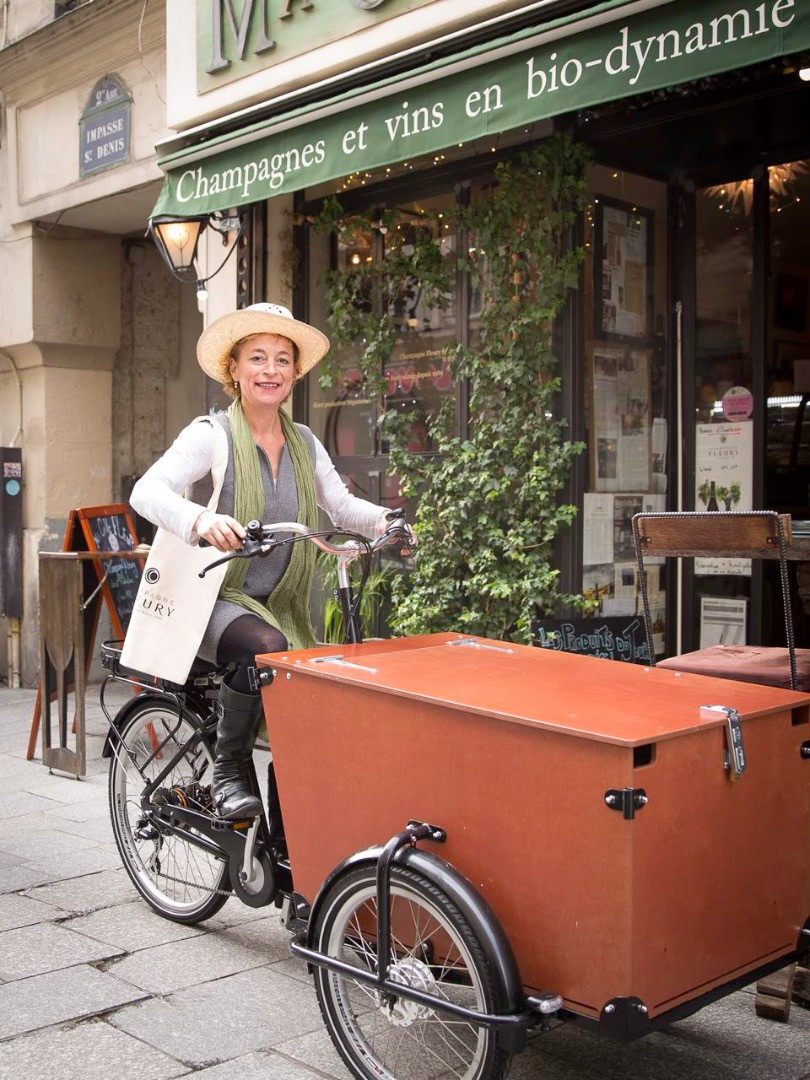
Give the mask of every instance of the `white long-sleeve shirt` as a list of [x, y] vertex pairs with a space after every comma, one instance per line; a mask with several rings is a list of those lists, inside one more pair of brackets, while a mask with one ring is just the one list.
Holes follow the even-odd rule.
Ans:
[[[192, 544], [198, 541], [195, 525], [201, 513], [208, 508], [184, 497], [182, 493], [211, 472], [216, 434], [212, 423], [194, 422], [182, 430], [173, 443], [136, 483], [130, 497], [131, 505], [141, 516]], [[352, 495], [340, 477], [323, 445], [313, 434], [315, 448], [315, 482], [317, 503], [329, 516], [336, 527], [374, 538], [379, 531], [384, 508]]]

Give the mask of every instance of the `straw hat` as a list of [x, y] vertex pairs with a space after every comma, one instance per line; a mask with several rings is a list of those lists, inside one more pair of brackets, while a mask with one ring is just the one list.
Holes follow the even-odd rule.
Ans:
[[326, 336], [313, 326], [295, 319], [290, 311], [281, 305], [270, 303], [258, 303], [222, 316], [215, 320], [204, 330], [197, 343], [197, 359], [203, 370], [214, 380], [223, 382], [227, 373], [227, 362], [234, 344], [251, 335], [266, 333], [283, 336], [294, 342], [298, 349], [298, 372], [301, 377], [318, 363], [328, 351], [330, 343]]

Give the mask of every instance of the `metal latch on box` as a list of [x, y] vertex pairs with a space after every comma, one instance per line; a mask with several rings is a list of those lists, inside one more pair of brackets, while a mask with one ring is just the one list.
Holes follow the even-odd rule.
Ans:
[[700, 706], [701, 718], [706, 719], [716, 719], [719, 712], [725, 715], [725, 735], [724, 766], [729, 773], [729, 780], [736, 781], [746, 770], [747, 764], [739, 712], [733, 708], [719, 705]]
[[460, 637], [460, 638], [444, 643], [450, 647], [457, 646], [493, 651], [510, 654], [514, 654], [515, 650], [504, 646], [493, 645], [481, 642], [474, 637]]
[[308, 663], [319, 664], [330, 664], [346, 668], [370, 672], [375, 674], [378, 673], [378, 669], [372, 667], [351, 662], [344, 659], [342, 654], [333, 654], [308, 659]]

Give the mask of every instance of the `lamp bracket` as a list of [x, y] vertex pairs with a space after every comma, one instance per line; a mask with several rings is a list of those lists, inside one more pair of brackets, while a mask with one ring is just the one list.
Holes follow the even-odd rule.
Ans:
[[226, 212], [215, 212], [210, 215], [209, 220], [209, 226], [225, 236], [230, 232], [235, 230], [239, 230], [241, 225], [241, 218], [238, 210], [233, 209]]

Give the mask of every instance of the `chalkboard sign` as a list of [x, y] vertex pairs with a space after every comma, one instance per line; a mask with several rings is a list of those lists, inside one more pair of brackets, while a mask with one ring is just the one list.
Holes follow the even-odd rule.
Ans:
[[643, 619], [637, 615], [537, 621], [532, 623], [532, 643], [538, 647], [640, 664], [649, 664], [649, 655], [646, 639]]
[[[122, 504], [79, 509], [75, 511], [88, 552], [105, 552], [132, 551], [138, 543], [131, 514], [127, 505]], [[109, 558], [93, 560], [101, 585], [101, 590], [108, 604], [114, 629], [119, 638], [124, 636], [131, 616], [143, 567], [141, 560]], [[80, 550], [74, 543], [68, 550]]]
[[[131, 513], [124, 503], [96, 507], [72, 509], [69, 513], [63, 547], [63, 553], [77, 553], [82, 566], [81, 595], [81, 626], [86, 677], [91, 663], [102, 604], [106, 602], [114, 635], [123, 640], [133, 608], [136, 593], [145, 562], [145, 556], [102, 557], [115, 552], [131, 552], [139, 545]], [[53, 659], [44, 647], [42, 657], [42, 667], [29, 740], [27, 758], [33, 758], [43, 705], [47, 710], [60, 693], [49, 688], [61, 685], [63, 696], [72, 692], [78, 683], [73, 654], [57, 672]], [[71, 609], [59, 612], [65, 627], [69, 627], [74, 613]], [[67, 641], [69, 630], [55, 634], [60, 642]]]

